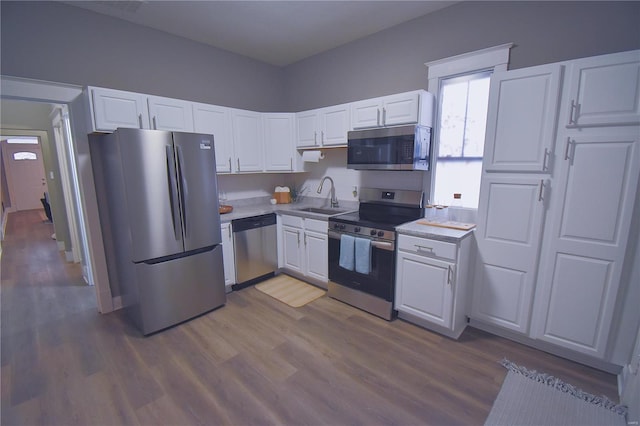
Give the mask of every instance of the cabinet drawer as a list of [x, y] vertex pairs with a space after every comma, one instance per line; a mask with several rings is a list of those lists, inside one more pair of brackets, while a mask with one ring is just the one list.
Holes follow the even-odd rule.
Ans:
[[318, 232], [326, 234], [328, 229], [328, 223], [329, 222], [320, 220], [312, 219], [305, 219], [304, 222], [304, 226], [306, 230]]
[[282, 225], [290, 226], [295, 227], [302, 228], [304, 219], [302, 217], [287, 215], [282, 215]]
[[404, 251], [430, 257], [438, 257], [452, 260], [456, 260], [457, 249], [456, 244], [436, 240], [404, 235], [399, 235], [398, 240], [398, 249]]

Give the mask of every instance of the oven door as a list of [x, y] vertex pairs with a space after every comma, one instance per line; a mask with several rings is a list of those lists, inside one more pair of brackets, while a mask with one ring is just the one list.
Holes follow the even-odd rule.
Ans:
[[364, 274], [351, 270], [346, 269], [339, 266], [340, 252], [340, 233], [330, 230], [328, 231], [328, 257], [329, 279], [336, 283], [383, 299], [393, 303], [394, 293], [395, 271], [395, 246], [393, 242], [375, 240], [371, 238], [371, 266], [369, 274]]

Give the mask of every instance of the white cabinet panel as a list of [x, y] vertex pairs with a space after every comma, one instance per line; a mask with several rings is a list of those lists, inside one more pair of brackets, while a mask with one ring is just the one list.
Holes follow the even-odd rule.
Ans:
[[418, 124], [430, 127], [433, 127], [433, 107], [434, 102], [433, 95], [425, 91], [416, 91], [358, 101], [351, 104], [351, 129], [359, 129], [386, 126], [390, 126], [406, 124]]
[[572, 62], [570, 78], [571, 83], [568, 127], [639, 124], [640, 120], [640, 54], [636, 51], [576, 60]]
[[319, 145], [318, 139], [319, 119], [318, 111], [314, 110], [302, 112], [296, 114], [297, 130], [297, 147], [314, 147]]
[[328, 238], [327, 234], [328, 222], [318, 220], [289, 215], [281, 215], [282, 231], [282, 267], [301, 276], [312, 278], [317, 282], [324, 283], [328, 282]]
[[129, 128], [136, 128], [149, 129], [149, 118], [146, 101], [146, 96], [141, 94], [110, 89], [96, 88], [90, 88], [91, 102], [94, 129], [97, 131], [115, 131], [118, 127]]
[[550, 158], [556, 134], [557, 113], [561, 90], [562, 65], [553, 64], [493, 74], [491, 79], [485, 148], [484, 169], [488, 171], [539, 172], [548, 172], [550, 167]]
[[295, 114], [281, 113], [263, 114], [265, 157], [265, 171], [295, 171], [295, 140], [294, 136], [295, 132], [294, 122], [295, 118]]
[[158, 130], [174, 131], [193, 132], [194, 129], [192, 104], [189, 102], [168, 98], [152, 96], [148, 96], [148, 105], [151, 124], [151, 128]]
[[344, 104], [331, 107], [323, 108], [320, 113], [322, 123], [321, 136], [322, 145], [326, 146], [347, 145], [347, 134], [349, 130], [350, 122], [350, 108], [349, 104]]
[[283, 225], [282, 229], [283, 235], [282, 239], [283, 245], [283, 267], [302, 274], [303, 272], [303, 252], [301, 249], [302, 230], [298, 228], [294, 228], [289, 226]]
[[256, 112], [241, 110], [233, 110], [232, 114], [233, 122], [233, 127], [234, 143], [236, 158], [236, 172], [261, 172], [264, 168], [264, 158], [263, 143], [264, 139], [262, 119], [262, 115]]
[[325, 282], [328, 280], [328, 240], [327, 233], [321, 233], [305, 230], [304, 238], [306, 261], [306, 267], [305, 269], [306, 275]]
[[354, 129], [368, 128], [381, 126], [381, 103], [379, 98], [365, 100], [352, 103], [351, 110], [351, 127]]
[[417, 93], [410, 93], [408, 94], [394, 95], [385, 97], [383, 101], [382, 110], [382, 120], [384, 125], [388, 126], [414, 123], [418, 122], [419, 102], [420, 95]]
[[[472, 315], [479, 319], [523, 333], [529, 333], [529, 319], [536, 279], [539, 250], [544, 219], [544, 180], [524, 177], [503, 177], [484, 174], [482, 182], [476, 234], [479, 254], [476, 265], [476, 279], [472, 307]], [[510, 309], [509, 305], [517, 306], [517, 311], [504, 313]]]
[[234, 156], [231, 112], [230, 108], [204, 104], [193, 104], [194, 128], [195, 133], [213, 134], [216, 160], [216, 169], [217, 173], [232, 173], [232, 161]]
[[235, 260], [231, 224], [229, 223], [221, 223], [221, 231], [223, 254], [223, 261], [225, 281], [225, 287], [228, 293], [231, 291], [231, 287], [235, 282]]

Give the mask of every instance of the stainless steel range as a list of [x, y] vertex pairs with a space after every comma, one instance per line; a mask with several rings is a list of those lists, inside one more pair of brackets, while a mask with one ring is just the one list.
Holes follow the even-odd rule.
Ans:
[[362, 188], [360, 194], [360, 204], [358, 212], [342, 214], [329, 218], [329, 247], [328, 251], [329, 273], [328, 296], [342, 301], [388, 320], [394, 319], [393, 301], [395, 290], [395, 242], [396, 238], [395, 227], [401, 224], [418, 219], [423, 216], [423, 193], [419, 191]]

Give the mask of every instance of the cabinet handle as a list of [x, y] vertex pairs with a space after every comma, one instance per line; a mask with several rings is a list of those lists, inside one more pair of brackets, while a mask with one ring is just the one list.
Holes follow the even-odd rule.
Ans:
[[548, 160], [551, 154], [548, 148], [545, 148], [544, 153], [542, 170], [544, 171], [548, 170]]
[[416, 247], [417, 251], [425, 250], [431, 252], [433, 252], [433, 248], [432, 247], [417, 245], [413, 245]]
[[297, 237], [297, 244], [299, 248], [300, 246], [300, 232], [298, 231], [296, 231]]
[[229, 172], [232, 172], [232, 161], [230, 156], [229, 159]]
[[314, 145], [318, 144], [317, 143], [317, 131], [314, 131]]
[[541, 179], [540, 181], [539, 188], [538, 201], [542, 201], [544, 200], [543, 196], [544, 188], [544, 179]]
[[386, 108], [383, 107], [382, 120], [382, 125], [386, 125]]
[[157, 130], [157, 123], [156, 116], [153, 116], [152, 120], [153, 122], [153, 129], [156, 130]]
[[237, 171], [240, 172], [240, 162], [238, 157], [237, 160]]
[[570, 159], [569, 155], [570, 147], [572, 143], [571, 138], [567, 136], [567, 140], [565, 149], [564, 158], [565, 160], [569, 160]]
[[142, 114], [140, 114], [138, 115], [139, 121], [139, 128], [142, 129], [143, 129]]
[[304, 244], [306, 247], [307, 243], [307, 235], [305, 231], [304, 236]]
[[321, 131], [321, 143], [324, 144], [324, 131]]
[[293, 171], [293, 160], [291, 156], [290, 159], [290, 171]]
[[228, 236], [230, 240], [232, 238], [231, 225], [227, 228], [228, 230]]
[[381, 110], [377, 109], [377, 123], [376, 123], [379, 127], [380, 123], [380, 111]]
[[450, 264], [448, 267], [447, 276], [447, 284], [450, 285], [452, 284], [453, 278], [453, 268]]
[[578, 107], [578, 104], [574, 101], [576, 100], [572, 100], [570, 106], [569, 117], [568, 124], [570, 125], [574, 125], [578, 124], [576, 122], [575, 115], [577, 111]]

